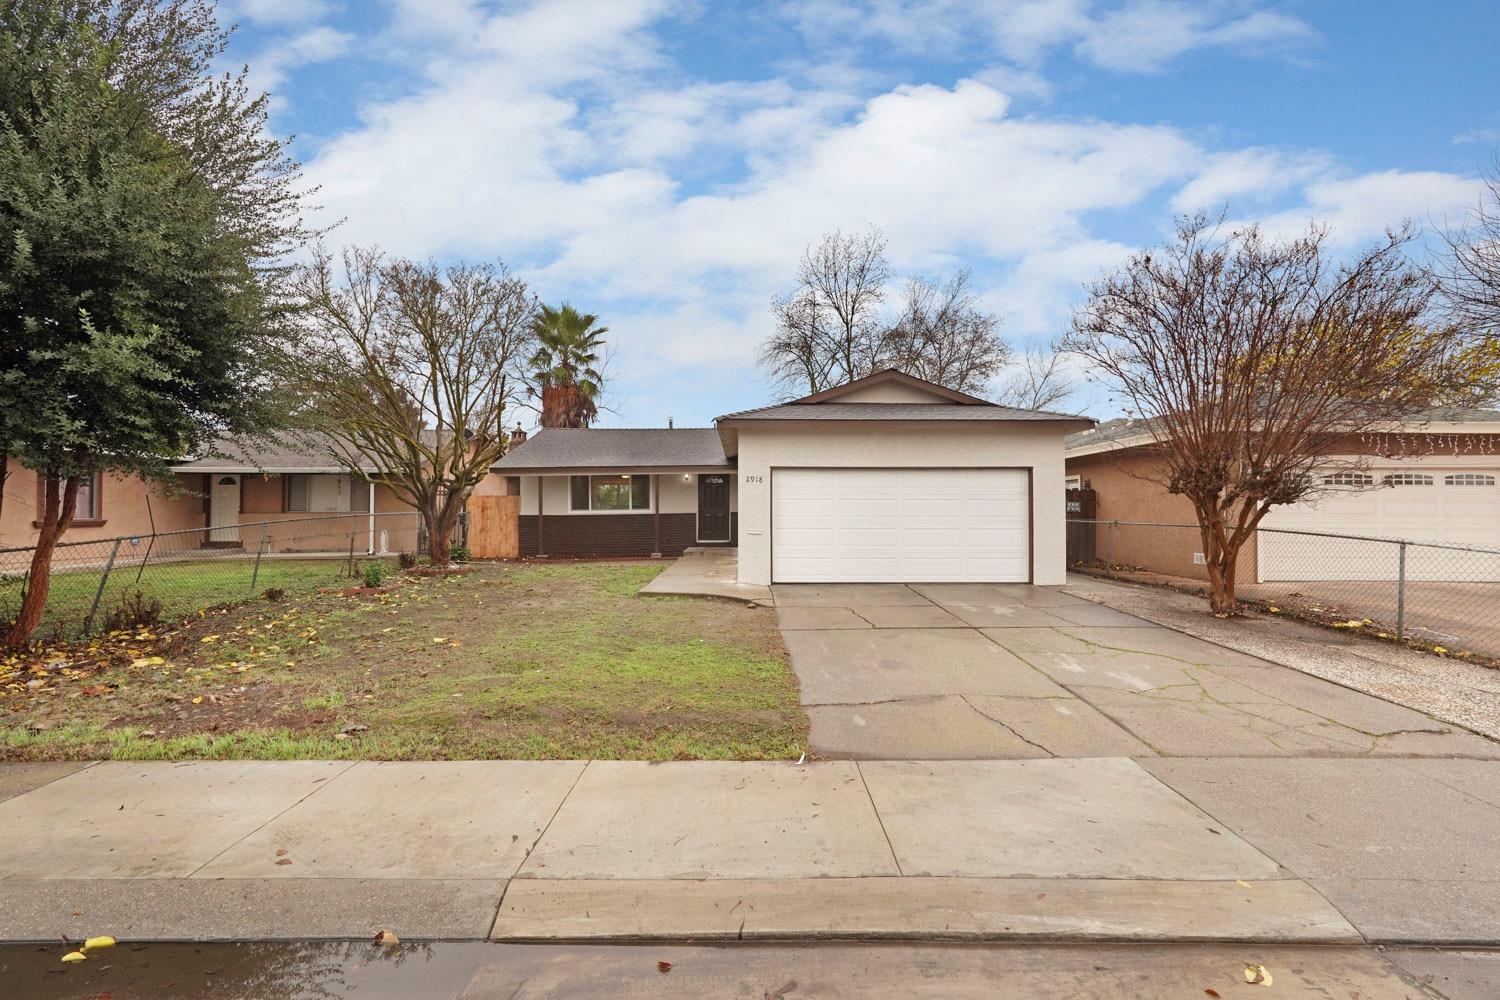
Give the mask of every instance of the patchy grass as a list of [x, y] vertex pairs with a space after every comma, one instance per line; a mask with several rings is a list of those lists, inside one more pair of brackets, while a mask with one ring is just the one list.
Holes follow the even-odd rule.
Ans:
[[506, 758], [793, 759], [807, 747], [807, 723], [772, 611], [729, 602], [636, 595], [661, 568], [661, 563], [586, 563], [559, 565], [486, 565], [467, 577], [402, 578], [394, 592], [368, 598], [309, 593], [298, 599], [213, 611], [169, 631], [131, 630], [91, 642], [56, 646], [0, 666], [0, 682], [0, 759], [501, 759]]
[[[252, 555], [237, 552], [222, 557], [181, 562], [148, 563], [143, 570], [131, 564], [111, 571], [95, 619], [95, 629], [100, 628], [110, 612], [139, 590], [146, 599], [160, 601], [164, 617], [170, 620], [196, 614], [200, 608], [252, 599], [270, 589], [280, 589], [289, 597], [299, 597], [314, 593], [321, 587], [351, 584], [345, 559], [263, 559], [256, 574]], [[52, 574], [46, 611], [37, 633], [42, 636], [74, 636], [86, 617], [98, 591], [102, 571], [95, 569]], [[14, 617], [21, 600], [23, 581], [19, 576], [0, 578], [0, 621]]]

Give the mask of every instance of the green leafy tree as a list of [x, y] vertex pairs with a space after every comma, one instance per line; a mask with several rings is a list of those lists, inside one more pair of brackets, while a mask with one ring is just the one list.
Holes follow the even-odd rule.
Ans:
[[213, 78], [208, 67], [226, 43], [209, 4], [193, 0], [0, 0], [0, 290], [0, 455], [38, 470], [44, 481], [38, 536], [23, 603], [4, 640], [11, 647], [27, 643], [45, 608], [52, 554], [71, 523], [80, 483], [105, 470], [166, 479], [171, 460], [204, 449], [216, 436], [261, 430], [276, 420], [275, 370], [284, 345], [279, 260], [304, 238], [296, 167], [267, 133], [264, 98], [251, 98], [242, 76]]
[[601, 356], [608, 327], [598, 325], [598, 316], [580, 312], [565, 303], [559, 308], [540, 306], [530, 326], [538, 346], [530, 361], [532, 393], [540, 398], [542, 427], [588, 427], [596, 418], [603, 381]]

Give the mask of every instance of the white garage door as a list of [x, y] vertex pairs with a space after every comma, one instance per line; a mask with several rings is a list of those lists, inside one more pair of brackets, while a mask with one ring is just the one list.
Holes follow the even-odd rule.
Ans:
[[[1262, 523], [1262, 528], [1368, 536], [1500, 549], [1500, 468], [1448, 469], [1421, 467], [1400, 469], [1375, 469], [1367, 473], [1342, 473], [1343, 479], [1366, 477], [1369, 487], [1351, 487], [1325, 492], [1311, 502], [1273, 509]], [[1398, 572], [1398, 547], [1387, 543], [1335, 540], [1261, 531], [1258, 545], [1260, 577], [1264, 581], [1395, 580]], [[1417, 580], [1500, 580], [1500, 554], [1493, 557], [1412, 545], [1407, 552], [1407, 578]]]
[[1022, 469], [790, 469], [772, 471], [772, 577], [777, 582], [1024, 582], [1029, 580], [1029, 473]]

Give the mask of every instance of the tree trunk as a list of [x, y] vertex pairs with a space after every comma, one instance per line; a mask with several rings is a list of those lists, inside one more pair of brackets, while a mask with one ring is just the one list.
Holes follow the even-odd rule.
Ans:
[[69, 477], [60, 492], [58, 479], [49, 476], [46, 480], [40, 526], [25, 590], [17, 617], [5, 636], [4, 645], [12, 650], [22, 648], [27, 644], [41, 620], [50, 587], [51, 564], [56, 545], [71, 523], [79, 486], [78, 477]]
[[1226, 534], [1222, 520], [1216, 511], [1204, 511], [1200, 509], [1198, 513], [1201, 541], [1209, 585], [1210, 612], [1217, 617], [1224, 618], [1236, 616], [1239, 612], [1239, 607], [1235, 594], [1235, 573], [1239, 549]]
[[439, 511], [423, 515], [428, 537], [429, 560], [432, 567], [445, 568], [451, 564], [451, 535], [452, 527]]

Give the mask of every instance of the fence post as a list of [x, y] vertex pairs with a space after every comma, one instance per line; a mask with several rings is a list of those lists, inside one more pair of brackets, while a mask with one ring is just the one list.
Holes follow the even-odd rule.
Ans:
[[106, 584], [116, 558], [122, 539], [116, 538], [100, 579], [92, 605], [83, 625], [83, 634], [85, 638], [91, 631], [93, 622], [104, 592]]
[[258, 578], [258, 570], [266, 544], [268, 535], [269, 522], [263, 522], [261, 535], [256, 554], [249, 591], [253, 595], [255, 591]]
[[1405, 611], [1405, 587], [1407, 544], [1404, 540], [1399, 543], [1398, 566], [1396, 624], [1397, 639], [1404, 639], [1405, 635], [1404, 623]]
[[347, 572], [347, 576], [354, 577], [354, 554], [356, 533], [354, 529], [351, 529], [349, 545], [349, 550]]

